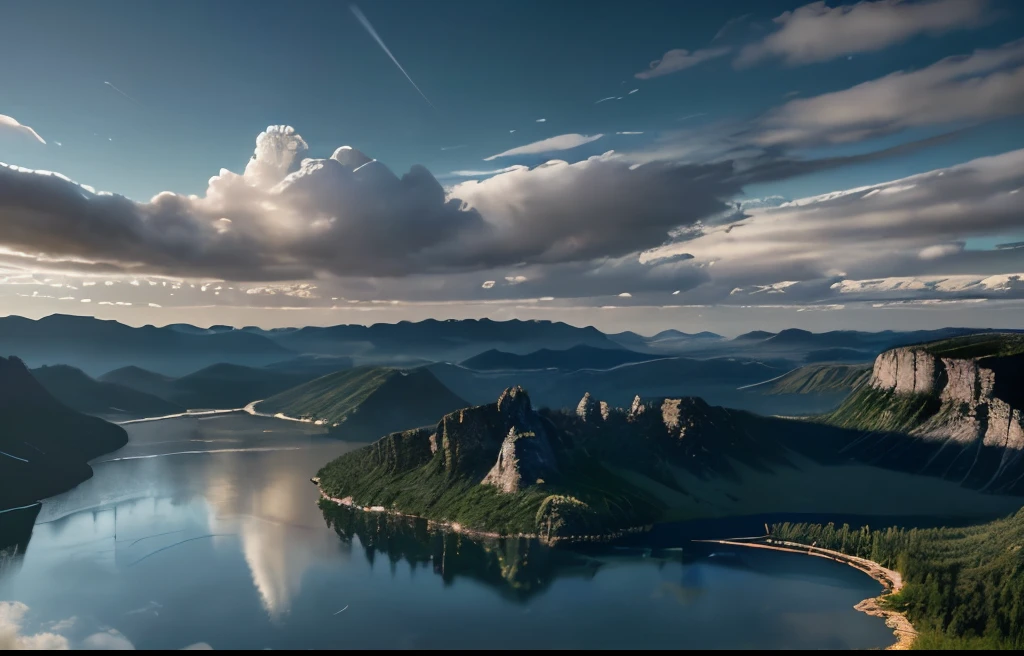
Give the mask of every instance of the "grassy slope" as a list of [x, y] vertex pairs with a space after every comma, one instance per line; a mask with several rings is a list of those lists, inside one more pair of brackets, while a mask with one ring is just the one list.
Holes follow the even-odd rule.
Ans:
[[908, 433], [939, 411], [941, 405], [936, 395], [915, 394], [911, 395], [896, 394], [890, 391], [873, 388], [865, 385], [857, 390], [835, 411], [823, 417], [824, 421], [838, 427], [854, 430], [900, 433]]
[[923, 345], [919, 347], [928, 352], [941, 357], [954, 358], [970, 358], [1003, 357], [1024, 354], [1024, 335], [1012, 333], [998, 333], [974, 335], [938, 341]]
[[42, 367], [32, 370], [33, 376], [57, 399], [72, 409], [89, 414], [118, 414], [123, 413], [140, 416], [159, 416], [183, 411], [181, 407], [156, 396], [115, 383], [96, 381], [80, 370], [69, 366], [55, 365]]
[[871, 373], [871, 365], [824, 364], [814, 364], [802, 367], [770, 383], [752, 389], [759, 389], [765, 394], [815, 394], [827, 392], [849, 391], [859, 387], [869, 380]]
[[772, 533], [779, 537], [809, 543], [815, 541], [821, 546], [874, 560], [901, 573], [906, 584], [902, 592], [890, 600], [893, 606], [905, 611], [921, 635], [914, 645], [914, 649], [1021, 649], [1024, 644], [1024, 509], [1011, 516], [991, 523], [964, 528], [864, 531], [849, 531], [841, 527], [800, 524], [775, 526]]
[[359, 367], [326, 375], [285, 391], [265, 400], [258, 405], [258, 409], [263, 412], [274, 413], [282, 412], [290, 416], [322, 419], [330, 423], [340, 422], [390, 379], [398, 374], [398, 370], [384, 367]]
[[358, 367], [319, 378], [272, 397], [257, 405], [258, 411], [321, 420], [332, 426], [332, 431], [347, 439], [369, 440], [398, 431], [435, 423], [438, 417], [468, 404], [448, 389], [424, 367], [407, 371], [383, 367]]

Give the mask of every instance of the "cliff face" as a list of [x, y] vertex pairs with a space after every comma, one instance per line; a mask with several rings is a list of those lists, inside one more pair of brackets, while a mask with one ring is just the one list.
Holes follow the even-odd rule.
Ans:
[[[1017, 451], [1024, 449], [1024, 428], [1020, 409], [1012, 407], [1009, 402], [996, 394], [996, 374], [985, 359], [966, 359], [942, 357], [917, 348], [900, 348], [881, 354], [875, 361], [870, 387], [900, 396], [917, 395], [936, 396], [940, 405], [936, 413], [911, 430], [911, 434], [931, 439], [946, 440], [967, 444], [980, 440], [982, 445]], [[1007, 369], [1005, 376], [1013, 376], [1012, 372]], [[1014, 385], [1008, 384], [1006, 389], [1013, 389]]]
[[[902, 433], [929, 445], [931, 450], [918, 448], [914, 452], [923, 462], [912, 463], [904, 454], [905, 465], [987, 489], [1000, 490], [1017, 489], [1017, 479], [1024, 475], [1024, 415], [1020, 406], [1024, 384], [1024, 362], [1018, 353], [999, 351], [992, 353], [981, 352], [978, 357], [954, 357], [947, 354], [951, 349], [930, 345], [894, 349], [878, 356], [868, 385], [854, 393], [829, 419], [833, 423], [844, 427], [880, 433]], [[884, 445], [891, 452], [896, 444], [891, 437]], [[880, 452], [876, 436], [873, 448]]]

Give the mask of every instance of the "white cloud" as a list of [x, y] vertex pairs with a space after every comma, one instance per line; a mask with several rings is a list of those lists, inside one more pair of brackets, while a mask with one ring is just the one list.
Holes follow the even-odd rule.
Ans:
[[596, 104], [600, 104], [607, 101], [620, 99], [622, 98], [618, 97], [613, 96], [611, 97], [606, 97], [599, 100], [594, 103]]
[[545, 118], [539, 118], [541, 119], [537, 119], [535, 122], [539, 123], [543, 123], [547, 121], [547, 119]]
[[[280, 295], [299, 298], [317, 298], [318, 296], [315, 292], [317, 286], [311, 283], [294, 283], [290, 284], [277, 284], [254, 287], [250, 287], [245, 290], [245, 294], [250, 295], [260, 295], [271, 296]], [[218, 291], [222, 287], [217, 287]]]
[[618, 294], [619, 297], [624, 298], [631, 298], [632, 294], [627, 292], [623, 292], [623, 293]]
[[731, 48], [709, 48], [691, 52], [684, 49], [674, 49], [665, 53], [661, 59], [652, 61], [648, 70], [636, 73], [635, 77], [639, 79], [649, 79], [666, 75], [687, 69], [709, 60], [721, 57], [731, 52]]
[[516, 170], [520, 168], [529, 168], [521, 165], [514, 165], [507, 167], [487, 171], [477, 170], [462, 170], [452, 171], [450, 175], [461, 177], [482, 177], [500, 174]]
[[761, 129], [754, 141], [763, 146], [852, 142], [922, 126], [945, 124], [962, 121], [977, 121], [1024, 113], [1024, 39], [993, 49], [976, 51], [970, 55], [946, 58], [919, 70], [898, 72], [843, 90], [805, 99], [794, 99], [768, 114], [760, 121]]
[[115, 629], [108, 629], [107, 631], [99, 632], [89, 636], [83, 642], [81, 648], [85, 650], [134, 650], [135, 648], [132, 642]]
[[830, 7], [824, 1], [814, 2], [784, 13], [773, 20], [779, 28], [759, 42], [746, 46], [737, 57], [737, 66], [746, 66], [768, 57], [780, 57], [786, 64], [795, 65], [822, 62], [850, 54], [878, 51], [922, 34], [937, 35], [954, 30], [978, 26], [987, 22], [989, 1], [985, 0], [925, 0], [918, 2], [905, 2], [901, 0], [877, 0]]
[[514, 276], [506, 276], [505, 281], [510, 285], [517, 285], [523, 283], [527, 281], [526, 277], [522, 275], [516, 275]]
[[32, 138], [45, 145], [46, 141], [32, 128], [19, 122], [12, 117], [0, 114], [0, 131], [7, 129], [24, 134]]
[[484, 289], [490, 289], [494, 287], [495, 285], [495, 281], [491, 280], [490, 280], [483, 282], [482, 287]]
[[[978, 159], [964, 164], [880, 184], [789, 202], [780, 206], [747, 209], [747, 218], [724, 225], [706, 227], [699, 235], [643, 253], [639, 260], [650, 265], [684, 253], [694, 255], [694, 265], [715, 263], [712, 282], [723, 291], [737, 287], [744, 291], [779, 291], [778, 280], [785, 279], [784, 293], [801, 295], [825, 293], [839, 280], [897, 279], [907, 281], [962, 275], [972, 280], [990, 280], [983, 286], [989, 291], [1024, 291], [1024, 287], [1000, 277], [1024, 267], [1024, 254], [1010, 250], [972, 251], [963, 249], [963, 243], [972, 238], [1020, 230], [1020, 209], [1008, 191], [1024, 183], [1024, 149], [997, 156]], [[942, 285], [918, 288], [921, 293], [954, 291]]]
[[641, 131], [620, 131], [615, 133], [618, 135], [640, 135], [645, 134]]
[[560, 135], [515, 148], [487, 157], [483, 161], [492, 161], [498, 158], [520, 155], [532, 155], [572, 149], [595, 141], [603, 137], [603, 133], [591, 136], [572, 133]]
[[66, 650], [70, 649], [68, 641], [65, 637], [52, 632], [44, 632], [23, 636], [22, 631], [25, 616], [29, 610], [28, 606], [20, 602], [0, 602], [0, 651], [7, 650]]
[[638, 92], [640, 90], [638, 89], [632, 89], [634, 90], [629, 91], [627, 95], [632, 95]]

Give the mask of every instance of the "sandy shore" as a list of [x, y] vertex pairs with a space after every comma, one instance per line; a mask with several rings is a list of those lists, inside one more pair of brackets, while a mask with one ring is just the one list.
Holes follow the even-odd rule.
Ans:
[[703, 542], [798, 553], [825, 558], [849, 565], [867, 574], [882, 584], [885, 590], [879, 597], [866, 599], [854, 606], [855, 610], [884, 619], [887, 626], [893, 630], [897, 641], [886, 650], [910, 650], [918, 634], [904, 613], [884, 608], [884, 600], [890, 595], [900, 592], [905, 587], [900, 572], [883, 567], [876, 562], [830, 550], [793, 542], [765, 539], [765, 542], [749, 542], [730, 540], [700, 540], [696, 542]]

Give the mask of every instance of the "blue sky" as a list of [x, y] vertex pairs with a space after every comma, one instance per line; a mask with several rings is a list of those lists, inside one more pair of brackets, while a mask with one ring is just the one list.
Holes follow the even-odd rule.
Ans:
[[[44, 145], [16, 130], [0, 130], [0, 161], [27, 168], [60, 172], [73, 180], [144, 203], [160, 191], [204, 196], [209, 179], [225, 168], [240, 174], [250, 160], [255, 137], [272, 125], [292, 125], [308, 147], [306, 157], [328, 158], [339, 145], [350, 145], [385, 164], [399, 176], [420, 164], [449, 189], [465, 180], [451, 172], [496, 169], [511, 165], [536, 166], [554, 157], [574, 163], [611, 150], [623, 154], [659, 152], [666, 145], [706, 143], [711, 151], [699, 164], [721, 160], [725, 148], [749, 148], [744, 137], [789, 102], [847, 90], [894, 73], [925, 70], [947, 57], [1002, 47], [1024, 37], [1024, 4], [1007, 1], [978, 2], [973, 21], [909, 28], [880, 47], [838, 49], [820, 61], [791, 63], [781, 55], [763, 57], [752, 66], [737, 66], [741, 52], [783, 29], [775, 18], [808, 3], [757, 1], [702, 3], [585, 1], [487, 3], [453, 0], [422, 2], [381, 0], [361, 3], [363, 13], [433, 106], [426, 102], [364, 29], [345, 3], [154, 2], [6, 2], [1, 5], [0, 39], [10, 62], [0, 68], [0, 113], [32, 128], [48, 142]], [[811, 174], [773, 176], [730, 188], [724, 201], [778, 195], [791, 199], [897, 179], [1024, 148], [1024, 119], [1013, 110], [986, 117], [968, 109], [959, 116], [891, 130], [879, 137], [793, 142], [761, 152], [766, 157], [803, 161], [866, 154], [959, 131], [937, 143], [845, 165], [811, 167]], [[549, 254], [453, 267], [451, 274], [419, 269], [359, 272], [331, 266], [304, 275], [341, 298], [390, 294], [402, 301], [421, 297], [425, 290], [462, 289], [463, 279], [503, 278], [496, 269], [514, 264], [538, 268], [530, 282], [544, 277], [540, 267], [577, 265], [587, 259], [600, 268], [625, 254], [597, 249], [563, 261]], [[669, 50], [732, 49], [687, 69], [646, 80], [635, 77]], [[498, 153], [559, 135], [605, 135], [579, 148], [483, 161]], [[944, 235], [941, 241], [988, 249], [1017, 233], [1003, 224], [983, 234]], [[138, 273], [252, 282], [214, 270], [192, 271], [186, 262], [176, 269], [160, 263]], [[697, 302], [708, 271], [687, 270], [679, 275], [697, 286]], [[588, 306], [608, 305], [594, 293], [572, 292]], [[438, 301], [454, 302], [460, 294], [436, 293]], [[947, 10], [950, 0], [938, 0], [931, 14]], [[969, 265], [957, 262], [950, 272], [965, 272]], [[90, 259], [84, 247], [68, 250]], [[998, 70], [1017, 71], [1013, 62]]]

